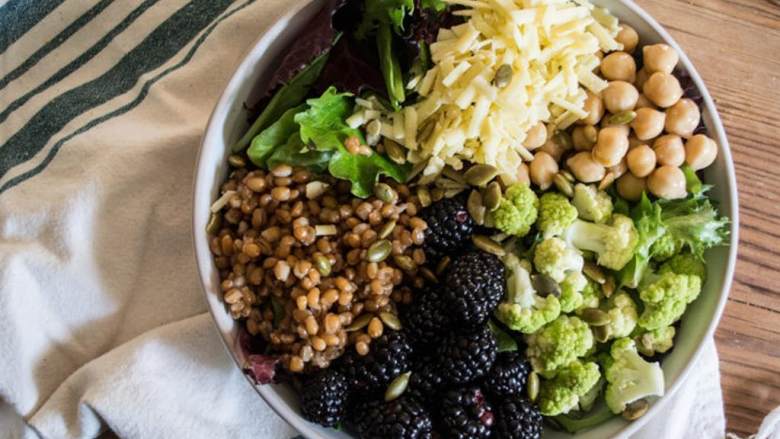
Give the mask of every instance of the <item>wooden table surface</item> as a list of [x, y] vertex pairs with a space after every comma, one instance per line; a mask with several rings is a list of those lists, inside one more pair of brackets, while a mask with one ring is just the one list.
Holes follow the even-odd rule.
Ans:
[[734, 157], [738, 183], [741, 221], [739, 255], [733, 287], [716, 338], [719, 354], [728, 431], [744, 436], [755, 433], [763, 417], [780, 402], [780, 0], [636, 0], [639, 4], [665, 26], [693, 61], [713, 96], [726, 128]]

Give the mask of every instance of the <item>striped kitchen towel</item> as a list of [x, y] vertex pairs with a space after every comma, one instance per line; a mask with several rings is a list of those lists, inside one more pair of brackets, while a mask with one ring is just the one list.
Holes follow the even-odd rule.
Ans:
[[[297, 434], [264, 404], [228, 357], [205, 309], [191, 248], [191, 199], [192, 175], [200, 137], [212, 107], [244, 51], [296, 0], [0, 0], [0, 438], [94, 438], [109, 430], [123, 438], [288, 438]], [[715, 349], [711, 343], [695, 377], [642, 437], [722, 437], [724, 427]]]

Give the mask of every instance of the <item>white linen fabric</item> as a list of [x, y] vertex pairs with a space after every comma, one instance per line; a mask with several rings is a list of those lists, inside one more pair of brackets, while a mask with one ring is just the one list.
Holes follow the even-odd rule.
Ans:
[[[291, 0], [10, 0], [0, 3], [0, 360], [0, 437], [93, 438], [110, 429], [122, 438], [219, 437], [287, 438], [297, 434], [260, 399], [227, 355], [207, 314], [193, 257], [190, 226], [192, 177], [199, 140], [211, 110], [243, 52], [292, 4]], [[637, 438], [723, 438], [724, 422], [716, 351], [711, 340], [694, 374], [672, 403]]]

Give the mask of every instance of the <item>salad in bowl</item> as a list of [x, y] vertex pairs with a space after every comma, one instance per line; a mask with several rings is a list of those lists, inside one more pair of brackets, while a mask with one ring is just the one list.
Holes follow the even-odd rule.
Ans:
[[249, 107], [249, 128], [230, 144], [227, 175], [211, 204], [206, 233], [223, 305], [238, 327], [237, 348], [248, 376], [257, 384], [285, 383], [298, 398], [301, 416], [313, 423], [362, 438], [538, 438], [546, 431], [583, 432], [616, 417], [637, 421], [669, 387], [661, 364], [678, 343], [681, 320], [696, 307], [708, 277], [708, 249], [729, 245], [731, 223], [719, 211], [705, 175], [722, 150], [703, 122], [703, 98], [675, 48], [664, 43], [644, 44], [635, 28], [586, 0], [327, 0], [286, 49]]

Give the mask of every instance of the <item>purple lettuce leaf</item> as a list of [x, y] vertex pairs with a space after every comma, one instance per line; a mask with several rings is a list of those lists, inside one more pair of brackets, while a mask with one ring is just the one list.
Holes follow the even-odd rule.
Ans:
[[364, 91], [372, 91], [383, 97], [388, 96], [381, 70], [379, 68], [379, 62], [376, 58], [376, 53], [371, 51], [368, 46], [344, 35], [331, 50], [329, 58], [318, 80], [314, 86], [314, 92], [319, 95], [332, 86], [342, 92], [349, 92], [357, 95]]
[[253, 380], [255, 384], [269, 384], [274, 382], [277, 366], [280, 360], [279, 356], [263, 355], [251, 355], [247, 357], [247, 363], [244, 369], [244, 373], [248, 375]]

